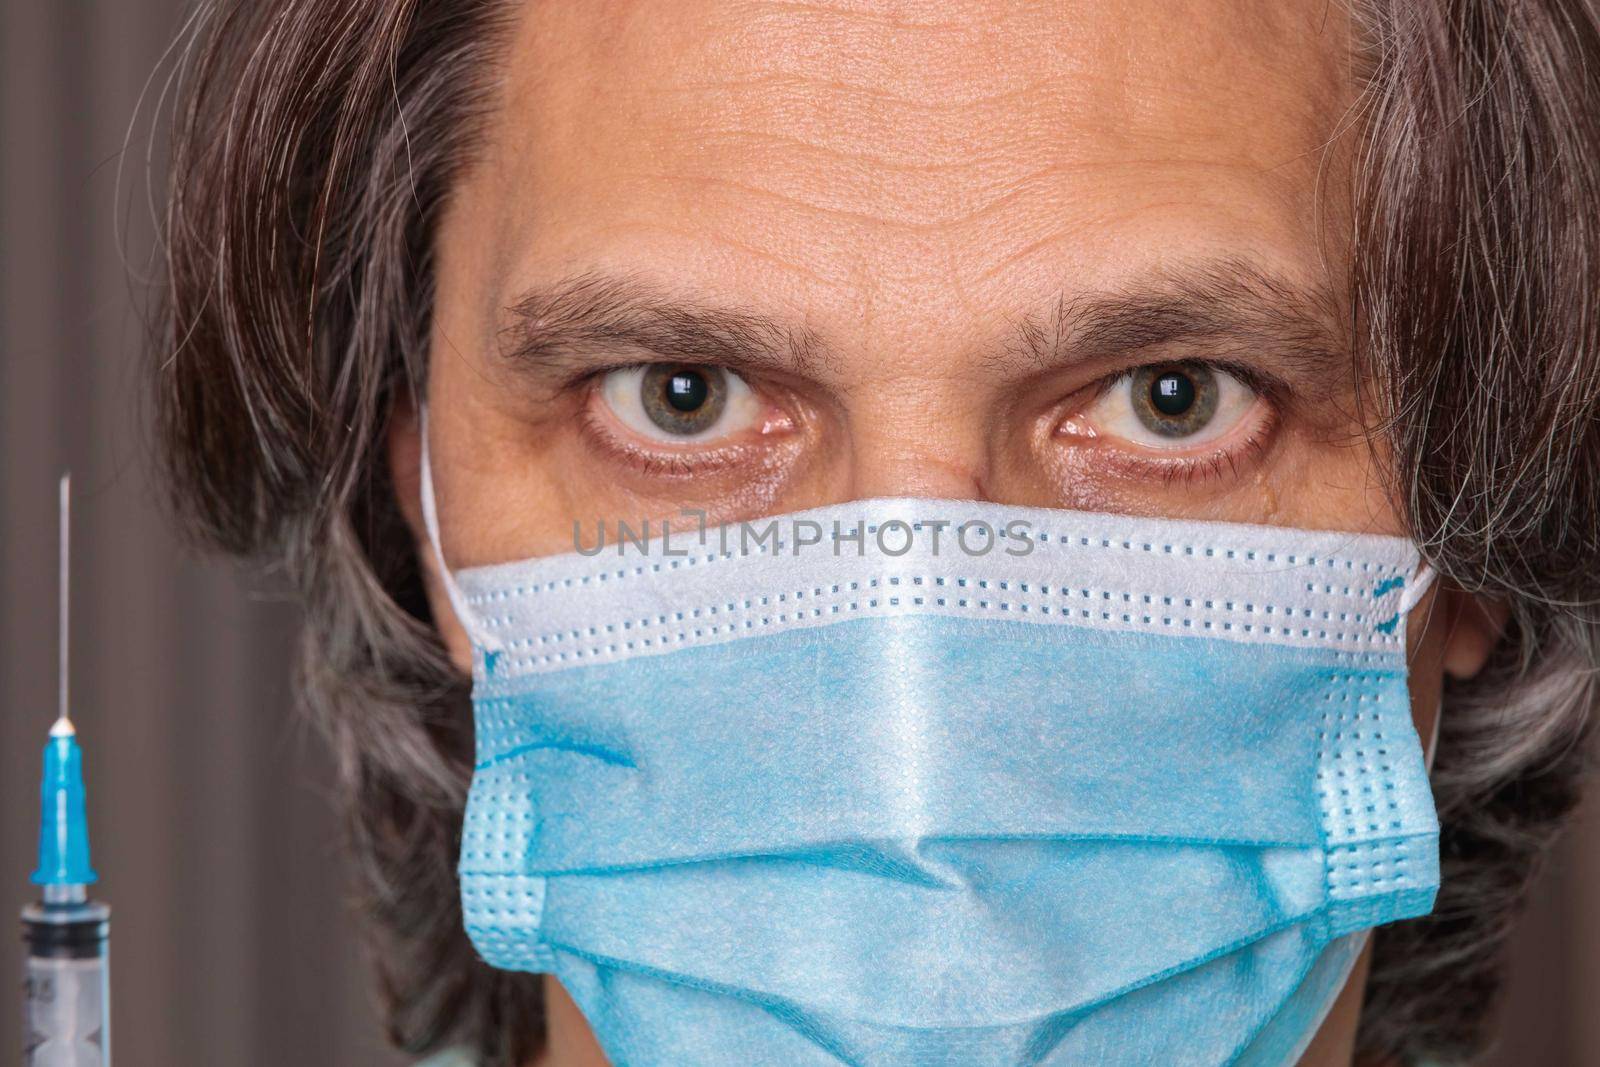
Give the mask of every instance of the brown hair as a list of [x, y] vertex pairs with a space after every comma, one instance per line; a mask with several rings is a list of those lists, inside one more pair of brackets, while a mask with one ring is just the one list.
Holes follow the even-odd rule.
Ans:
[[[431, 625], [417, 558], [386, 470], [384, 436], [394, 397], [419, 390], [426, 371], [435, 224], [454, 177], [472, 161], [479, 109], [487, 105], [505, 36], [506, 0], [208, 0], [185, 55], [166, 228], [168, 283], [155, 378], [160, 426], [175, 501], [203, 541], [278, 566], [307, 606], [300, 689], [336, 752], [393, 1041], [413, 1053], [464, 1040], [495, 1066], [522, 1062], [542, 1038], [537, 978], [490, 969], [476, 958], [461, 927], [455, 872], [473, 726], [465, 682], [450, 671]], [[1352, 287], [1360, 357], [1384, 396], [1395, 495], [1426, 554], [1456, 585], [1510, 601], [1511, 629], [1480, 678], [1447, 687], [1434, 781], [1442, 822], [1443, 886], [1433, 915], [1380, 930], [1359, 1043], [1366, 1057], [1470, 1056], [1482, 1046], [1504, 938], [1534, 862], [1576, 799], [1580, 734], [1600, 694], [1600, 312], [1600, 18], [1590, 0], [1358, 0], [1367, 37]]]

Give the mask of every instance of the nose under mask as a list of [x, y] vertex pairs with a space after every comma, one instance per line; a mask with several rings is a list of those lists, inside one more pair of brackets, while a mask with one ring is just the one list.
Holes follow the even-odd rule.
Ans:
[[[852, 503], [632, 545], [443, 573], [473, 647], [476, 760], [459, 860], [464, 915], [471, 942], [492, 966], [558, 975], [615, 1065], [1294, 1064], [1344, 985], [1370, 927], [1429, 912], [1438, 886], [1437, 821], [1406, 689], [1406, 615], [1431, 577], [1406, 539], [1228, 524], [1167, 521], [955, 501], [888, 499]], [[424, 511], [438, 543], [425, 457]]]

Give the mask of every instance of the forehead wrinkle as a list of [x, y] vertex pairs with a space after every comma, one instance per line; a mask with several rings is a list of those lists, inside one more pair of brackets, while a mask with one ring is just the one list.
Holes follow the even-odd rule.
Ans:
[[907, 19], [904, 3], [894, 3], [891, 13], [873, 9], [884, 5], [862, 4], [849, 9], [804, 5], [755, 2], [719, 5], [712, 29], [721, 35], [718, 57], [726, 62], [717, 68], [751, 74], [813, 74], [844, 85], [878, 90], [885, 102], [960, 94], [970, 86], [1012, 87], [1033, 77], [1026, 62], [1006, 63], [1005, 58], [1021, 59], [1047, 45], [1051, 30], [1036, 18], [1018, 19], [1000, 3], [943, 4], [934, 9], [965, 15], [931, 22]]
[[[537, 173], [553, 173], [539, 158], [568, 146], [578, 153], [559, 181], [605, 173], [605, 183], [587, 181], [577, 196], [603, 214], [642, 220], [671, 208], [716, 226], [721, 218], [745, 219], [750, 244], [799, 229], [907, 227], [910, 234], [964, 238], [970, 229], [1031, 227], [1052, 215], [1088, 209], [1126, 175], [1148, 195], [1164, 184], [1209, 184], [1231, 169], [1232, 194], [1291, 202], [1305, 199], [1295, 160], [1309, 160], [1326, 131], [1306, 131], [1300, 114], [1314, 107], [1319, 78], [1302, 72], [1328, 57], [1307, 58], [1304, 17], [1279, 15], [1273, 5], [1222, 4], [1195, 25], [1197, 43], [1173, 45], [1195, 62], [1154, 64], [1167, 40], [1125, 22], [1154, 18], [1160, 11], [1117, 18], [1087, 6], [1077, 22], [1016, 18], [988, 3], [969, 7], [981, 27], [945, 16], [932, 28], [896, 30], [905, 48], [884, 44], [887, 29], [944, 9], [858, 4], [842, 13], [823, 5], [731, 3], [703, 9], [684, 3], [681, 18], [656, 19], [652, 8], [612, 5], [619, 14], [574, 33], [556, 34], [562, 48], [544, 48], [533, 34], [528, 61], [514, 64], [540, 91], [519, 95], [544, 121], [524, 125], [522, 153]], [[1245, 73], [1293, 62], [1303, 74], [1259, 85]], [[1222, 33], [1228, 25], [1262, 35], [1265, 41], [1296, 45], [1277, 55], [1252, 38]], [[1299, 129], [1298, 141], [1262, 136], [1266, 126]], [[878, 28], [816, 31], [816, 19]], [[1225, 102], [1242, 95], [1247, 106], [1238, 114]], [[568, 13], [554, 28], [587, 22]]]
[[[743, 89], [797, 87], [865, 95], [884, 132], [904, 127], [907, 120], [987, 102], [1014, 104], [1039, 93], [1059, 111], [1076, 101], [1086, 116], [1111, 114], [1105, 105], [1115, 100], [1128, 104], [1112, 122], [1122, 128], [1147, 115], [1153, 99], [1144, 87], [1179, 90], [1154, 96], [1215, 103], [1217, 93], [1249, 102], [1268, 91], [1277, 103], [1313, 107], [1327, 94], [1321, 85], [1306, 85], [1313, 66], [1330, 79], [1344, 67], [1343, 21], [1330, 25], [1326, 5], [1283, 2], [1183, 4], [1174, 0], [1150, 4], [1078, 4], [1078, 17], [1040, 19], [1037, 7], [1022, 4], [1019, 17], [995, 3], [969, 5], [970, 19], [943, 21], [931, 32], [911, 28], [899, 3], [890, 15], [863, 4], [846, 11], [789, 4], [727, 5], [711, 27], [727, 40], [708, 47], [723, 62], [712, 66]], [[760, 91], [737, 94], [757, 105], [769, 96]], [[1170, 22], [1174, 12], [1187, 26], [1147, 25], [1159, 19]], [[1225, 108], [1207, 107], [1190, 110], [1220, 115]], [[1289, 77], [1252, 80], [1260, 74]], [[1007, 107], [1013, 114], [1035, 109]]]
[[[1219, 258], [1260, 258], [1268, 262], [1307, 260], [1300, 243], [1311, 239], [1305, 226], [1312, 208], [1295, 192], [1283, 187], [1234, 177], [1228, 168], [1212, 168], [1213, 180], [1198, 188], [1148, 188], [1126, 182], [1120, 187], [1109, 185], [1110, 194], [1099, 200], [1080, 199], [1068, 203], [1042, 222], [1015, 212], [998, 215], [983, 254], [972, 256], [970, 271], [975, 284], [998, 284], [1002, 275], [1023, 271], [1031, 261], [1075, 261], [1084, 267], [1082, 233], [1115, 234], [1123, 245], [1145, 241], [1158, 250], [1203, 219], [1207, 225], [1203, 252]], [[1137, 269], [1145, 256], [1128, 257], [1120, 254], [1087, 268], [1120, 276], [1124, 262]], [[1157, 262], [1168, 257], [1163, 251], [1150, 259]]]
[[[907, 12], [919, 5], [874, 0], [835, 6], [759, 0], [719, 5], [709, 27], [728, 43], [714, 54], [726, 61], [714, 69], [765, 74], [818, 76], [859, 91], [877, 92], [884, 102], [962, 101], [972, 86], [995, 85], [1003, 90], [1030, 81], [1035, 71], [1054, 68], [1058, 78], [1079, 84], [1096, 79], [1117, 88], [1152, 76], [1192, 87], [1203, 81], [1215, 88], [1237, 86], [1242, 62], [1304, 77], [1306, 41], [1326, 37], [1338, 39], [1347, 26], [1327, 0], [1238, 0], [1198, 3], [1181, 0], [1125, 0], [1114, 6], [1091, 0], [1057, 4], [1053, 19], [1041, 19], [1036, 3], [929, 2], [926, 9], [951, 17], [918, 21]], [[892, 91], [897, 84], [917, 90], [913, 95]]]
[[[1044, 78], [989, 99], [955, 105], [946, 101], [890, 103], [856, 91], [817, 86], [811, 78], [790, 77], [763, 91], [727, 90], [713, 85], [693, 92], [691, 100], [665, 108], [671, 120], [649, 140], [661, 150], [678, 141], [697, 145], [696, 172], [734, 159], [745, 168], [770, 163], [780, 175], [799, 160], [815, 159], [839, 167], [860, 163], [909, 175], [971, 172], [982, 182], [1013, 181], [1028, 173], [1065, 173], [1080, 167], [1137, 167], [1154, 162], [1280, 169], [1315, 154], [1338, 124], [1317, 101], [1301, 100], [1303, 81], [1254, 86], [1245, 101], [1236, 77], [1209, 87], [1203, 77], [1186, 79], [1183, 93], [1165, 98], [1159, 113], [1114, 76], [1090, 73], [1070, 78]], [[676, 90], [653, 88], [650, 92], [670, 96]]]
[[[1263, 195], [1282, 197], [1280, 171], [1296, 161], [1290, 157], [1262, 167], [1233, 160], [1191, 159], [1180, 155], [1052, 162], [1041, 166], [1026, 158], [991, 167], [979, 163], [909, 164], [880, 159], [864, 152], [837, 165], [796, 163], [787, 155], [805, 156], [814, 146], [789, 140], [768, 175], [760, 172], [761, 153], [747, 153], [739, 174], [637, 170], [629, 177], [683, 188], [686, 195], [715, 189], [731, 197], [765, 201], [780, 212], [792, 209], [841, 222], [893, 227], [908, 233], [958, 232], [978, 225], [1019, 205], [1027, 205], [1024, 213], [1038, 220], [1060, 211], [1062, 199], [1092, 200], [1097, 183], [1116, 181], [1120, 173], [1140, 177], [1159, 169], [1169, 183], [1188, 173], [1213, 176], [1201, 180], [1259, 184]], [[972, 179], [931, 185], [883, 181], [885, 172], [972, 171]], [[1152, 183], [1143, 195], [1159, 196], [1162, 187]], [[1143, 208], [1179, 202], [1142, 203]]]
[[864, 107], [903, 106], [921, 113], [932, 115], [982, 106], [992, 108], [1021, 101], [1031, 96], [1061, 90], [1059, 81], [1049, 78], [1037, 78], [1019, 86], [1010, 86], [990, 91], [964, 91], [959, 86], [935, 99], [918, 99], [874, 85], [857, 83], [811, 72], [779, 70], [755, 75], [698, 81], [682, 81], [653, 90], [663, 95], [678, 93], [731, 92], [743, 97], [765, 92], [780, 99], [796, 90], [833, 94], [841, 98], [858, 97]]
[[[1069, 24], [975, 4], [971, 21], [943, 20], [938, 25], [966, 30], [911, 30], [901, 4], [888, 13], [867, 4], [841, 12], [813, 5], [725, 4], [704, 12], [686, 3], [683, 16], [662, 27], [648, 18], [623, 19], [592, 43], [586, 33], [576, 55], [557, 56], [564, 74], [545, 79], [586, 121], [601, 120], [654, 142], [641, 157], [682, 158], [681, 144], [730, 138], [736, 130], [772, 132], [846, 153], [868, 144], [877, 163], [939, 163], [982, 155], [1003, 166], [1007, 156], [1092, 155], [1110, 135], [1112, 155], [1147, 156], [1149, 145], [1186, 137], [1195, 149], [1208, 150], [1223, 132], [1236, 154], [1252, 153], [1261, 126], [1299, 126], [1325, 93], [1306, 74], [1307, 66], [1327, 66], [1326, 57], [1309, 57], [1305, 19], [1264, 14], [1237, 3], [1212, 6], [1177, 43], [1170, 32], [1144, 34], [1136, 4], [1124, 18], [1089, 9]], [[1280, 165], [1283, 153], [1263, 146], [1254, 156], [1264, 166]], [[1060, 137], [1062, 129], [1097, 132], [1095, 137]], [[1251, 30], [1245, 35], [1225, 33], [1218, 23]], [[604, 62], [577, 63], [591, 48]], [[1293, 77], [1269, 77], [1278, 68], [1293, 68]], [[1277, 25], [1277, 32], [1263, 35], [1262, 21]]]
[[755, 244], [747, 237], [721, 227], [707, 226], [700, 229], [693, 229], [659, 219], [636, 224], [636, 233], [649, 231], [679, 240], [685, 244], [708, 244], [720, 246], [736, 259], [740, 269], [748, 269], [752, 263], [768, 265], [783, 273], [812, 284], [819, 289], [836, 292], [846, 289], [850, 277], [836, 269], [830, 274], [822, 274], [815, 266], [836, 266], [830, 262], [808, 266]]
[[[654, 82], [631, 107], [667, 120], [633, 124], [641, 147], [611, 162], [616, 182], [646, 199], [653, 195], [737, 211], [752, 197], [781, 212], [791, 207], [843, 222], [904, 227], [914, 233], [979, 224], [1020, 201], [1095, 198], [1097, 184], [1127, 175], [1143, 186], [1215, 181], [1207, 172], [1231, 172], [1231, 180], [1257, 183], [1257, 194], [1291, 202], [1308, 199], [1323, 148], [1337, 127], [1311, 117], [1323, 106], [1306, 96], [1316, 79], [1279, 80], [1263, 87], [1251, 78], [1231, 77], [1207, 90], [1210, 75], [1189, 75], [1183, 93], [1132, 92], [1113, 73], [1086, 71], [1065, 79], [1036, 75], [963, 105], [939, 98], [918, 102], [797, 72], [759, 76], [762, 88], [749, 89], [735, 72], [728, 78], [741, 92], [699, 78], [696, 90]], [[1248, 88], [1250, 100], [1230, 106]]]

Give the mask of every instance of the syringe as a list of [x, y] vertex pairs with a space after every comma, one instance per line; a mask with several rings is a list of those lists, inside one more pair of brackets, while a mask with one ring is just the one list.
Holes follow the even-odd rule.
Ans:
[[110, 1038], [108, 948], [109, 906], [88, 900], [87, 886], [98, 879], [90, 863], [81, 752], [68, 711], [68, 670], [70, 475], [63, 475], [60, 485], [59, 713], [44, 750], [38, 866], [31, 881], [41, 887], [41, 900], [23, 908], [22, 917], [27, 953], [24, 966], [23, 1067], [110, 1067]]

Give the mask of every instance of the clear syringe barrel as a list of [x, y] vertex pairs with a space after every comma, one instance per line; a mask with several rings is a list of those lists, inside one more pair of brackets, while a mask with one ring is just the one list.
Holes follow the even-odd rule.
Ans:
[[110, 1067], [110, 1038], [108, 945], [109, 907], [87, 899], [87, 887], [98, 879], [90, 860], [82, 755], [68, 711], [68, 567], [70, 478], [64, 475], [60, 484], [60, 671], [59, 714], [44, 749], [37, 866], [30, 879], [40, 890], [40, 902], [22, 909], [24, 943], [23, 1067]]
[[110, 1067], [110, 1023], [108, 949], [109, 908], [97, 902], [44, 902], [24, 908], [22, 918], [27, 949], [24, 964], [23, 1066], [28, 1067]]

